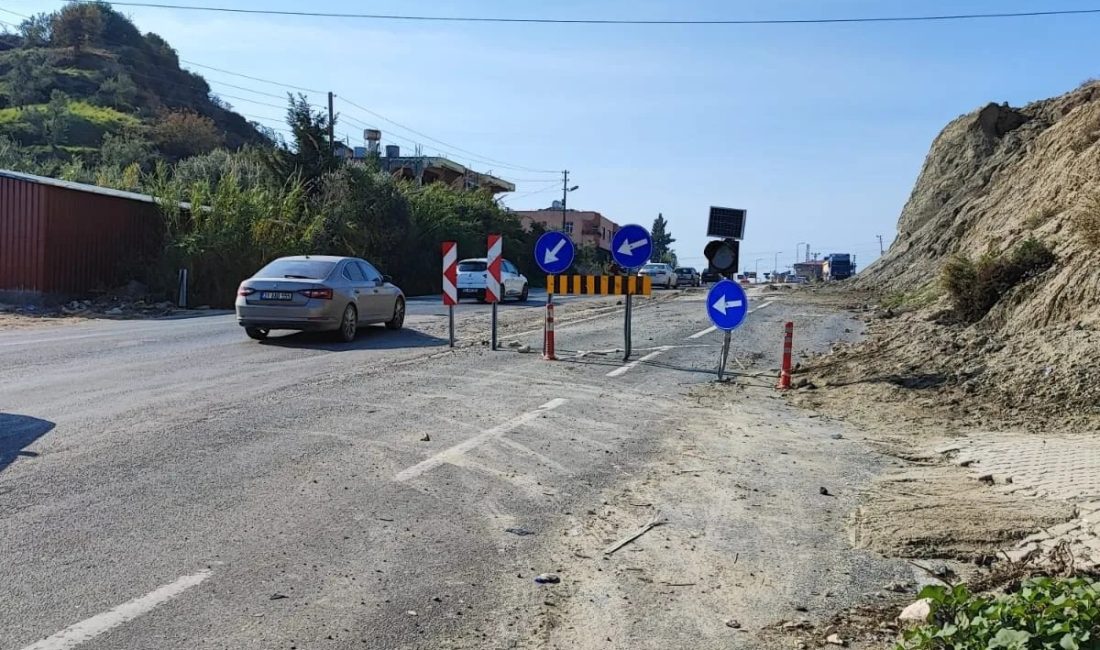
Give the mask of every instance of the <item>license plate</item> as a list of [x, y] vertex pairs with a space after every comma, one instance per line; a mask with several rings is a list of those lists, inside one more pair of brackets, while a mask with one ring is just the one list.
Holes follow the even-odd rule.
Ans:
[[279, 292], [265, 291], [260, 294], [261, 300], [268, 300], [289, 301], [293, 299], [293, 294], [290, 292]]

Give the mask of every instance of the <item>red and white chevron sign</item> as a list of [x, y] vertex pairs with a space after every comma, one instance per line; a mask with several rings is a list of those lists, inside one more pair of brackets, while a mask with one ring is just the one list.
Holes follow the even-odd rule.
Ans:
[[443, 269], [443, 301], [444, 305], [452, 306], [458, 304], [457, 277], [457, 242], [442, 242]]
[[493, 303], [501, 302], [501, 269], [502, 237], [498, 234], [490, 234], [488, 237], [488, 253], [487, 257], [488, 271], [488, 275], [486, 285], [486, 302]]

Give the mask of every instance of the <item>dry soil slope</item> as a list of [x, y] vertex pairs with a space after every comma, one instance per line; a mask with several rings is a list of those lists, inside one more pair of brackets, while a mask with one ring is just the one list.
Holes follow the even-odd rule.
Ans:
[[992, 104], [952, 121], [934, 141], [913, 191], [898, 220], [898, 237], [886, 255], [861, 274], [862, 285], [894, 292], [912, 292], [936, 280], [943, 263], [959, 252], [973, 257], [988, 251], [1000, 252], [1032, 234], [1050, 246], [1059, 257], [1055, 267], [1006, 298], [989, 316], [996, 328], [1011, 331], [1058, 323], [1095, 322], [1100, 316], [1100, 265], [1094, 264], [1095, 253], [1082, 236], [1078, 216], [1082, 211], [1100, 209], [1100, 201], [1090, 207], [1090, 199], [1100, 199], [1100, 82], [1090, 82], [1069, 93], [1020, 108]]

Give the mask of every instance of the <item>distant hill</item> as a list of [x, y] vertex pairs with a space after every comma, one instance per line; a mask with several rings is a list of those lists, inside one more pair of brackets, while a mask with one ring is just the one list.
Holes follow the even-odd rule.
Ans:
[[105, 143], [130, 144], [129, 150], [144, 152], [148, 160], [159, 158], [171, 161], [223, 147], [233, 150], [247, 144], [270, 144], [270, 139], [252, 124], [220, 102], [202, 76], [180, 68], [178, 55], [164, 39], [153, 33], [142, 34], [131, 21], [104, 3], [71, 4], [51, 14], [41, 14], [24, 22], [17, 32], [0, 33], [0, 138], [5, 136], [36, 158], [66, 160], [78, 156], [95, 164]]

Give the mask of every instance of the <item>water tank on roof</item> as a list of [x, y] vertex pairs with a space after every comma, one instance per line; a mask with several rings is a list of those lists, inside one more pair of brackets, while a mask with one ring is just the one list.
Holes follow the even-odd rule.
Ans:
[[400, 157], [400, 147], [397, 145], [387, 145], [385, 148], [387, 158], [396, 158]]

